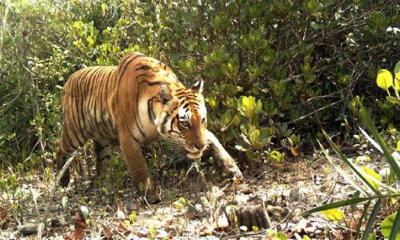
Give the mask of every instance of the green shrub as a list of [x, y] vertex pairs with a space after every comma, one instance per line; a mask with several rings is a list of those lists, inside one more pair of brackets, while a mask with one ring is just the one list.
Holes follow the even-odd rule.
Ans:
[[[293, 153], [300, 150], [312, 149], [315, 142], [313, 137], [321, 126], [339, 130], [342, 122], [352, 120], [346, 107], [353, 94], [363, 94], [371, 103], [381, 94], [371, 84], [377, 66], [392, 67], [400, 34], [386, 30], [398, 23], [400, 16], [398, 9], [382, 1], [343, 1], [339, 3], [329, 0], [275, 1], [241, 0], [235, 1], [187, 0], [178, 2], [105, 0], [87, 1], [13, 1], [7, 0], [0, 3], [1, 19], [5, 26], [0, 32], [3, 46], [0, 50], [0, 73], [1, 79], [0, 94], [0, 157], [3, 165], [14, 164], [37, 155], [40, 162], [52, 156], [44, 156], [46, 152], [53, 152], [55, 140], [59, 130], [59, 100], [60, 88], [71, 73], [84, 66], [117, 64], [120, 58], [129, 51], [141, 51], [170, 64], [183, 83], [190, 84], [201, 78], [205, 79], [210, 128], [218, 134], [224, 144], [242, 150], [247, 150], [248, 159], [262, 160], [268, 157], [274, 148], [280, 145]], [[390, 124], [396, 117], [388, 108], [388, 102], [381, 102], [373, 110], [382, 114], [381, 124]]]

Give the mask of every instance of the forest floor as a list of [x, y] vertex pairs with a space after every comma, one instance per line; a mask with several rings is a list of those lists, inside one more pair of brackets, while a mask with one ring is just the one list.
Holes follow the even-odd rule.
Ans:
[[[348, 208], [345, 212], [345, 218], [339, 222], [329, 221], [318, 213], [307, 216], [302, 215], [305, 211], [328, 202], [351, 198], [354, 190], [334, 169], [321, 154], [315, 153], [311, 156], [287, 160], [281, 164], [262, 164], [260, 168], [244, 169], [245, 181], [240, 184], [216, 175], [210, 176], [192, 168], [185, 178], [170, 179], [162, 185], [162, 201], [157, 204], [147, 204], [140, 200], [128, 180], [122, 189], [116, 190], [117, 194], [110, 196], [101, 189], [108, 186], [92, 187], [91, 182], [83, 178], [71, 183], [67, 189], [56, 188], [53, 200], [51, 186], [55, 174], [49, 174], [21, 176], [16, 179], [20, 186], [18, 191], [11, 194], [6, 191], [0, 196], [0, 239], [32, 239], [40, 235], [45, 239], [116, 239], [168, 239], [172, 238], [187, 239], [203, 238], [210, 239], [287, 239], [349, 239], [357, 224], [355, 220], [360, 214], [359, 209], [352, 212]], [[227, 210], [229, 206], [241, 210], [255, 206], [255, 211], [245, 211], [239, 219], [249, 227], [235, 225]], [[379, 172], [384, 161], [374, 156], [365, 163]], [[250, 220], [259, 217], [257, 208], [262, 209], [261, 213], [266, 213], [267, 220]], [[268, 231], [254, 225], [268, 225]], [[38, 226], [36, 222], [47, 222]]]

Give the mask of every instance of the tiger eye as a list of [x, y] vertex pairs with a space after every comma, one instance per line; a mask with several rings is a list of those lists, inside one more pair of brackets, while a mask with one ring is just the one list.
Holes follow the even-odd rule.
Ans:
[[189, 128], [190, 125], [189, 124], [187, 121], [181, 121], [180, 124], [183, 128]]

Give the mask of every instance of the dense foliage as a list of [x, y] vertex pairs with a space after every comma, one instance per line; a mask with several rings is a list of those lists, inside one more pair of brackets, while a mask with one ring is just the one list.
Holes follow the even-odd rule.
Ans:
[[313, 147], [315, 136], [322, 126], [345, 137], [353, 127], [347, 105], [355, 94], [364, 96], [366, 104], [374, 103], [374, 111], [379, 114], [379, 123], [385, 125], [394, 120], [393, 106], [376, 87], [374, 82], [378, 68], [393, 68], [398, 57], [399, 29], [394, 27], [400, 22], [400, 8], [396, 2], [359, 0], [354, 1], [310, 0], [295, 1], [285, 0], [262, 1], [252, 0], [220, 1], [210, 0], [162, 1], [132, 1], [112, 0], [82, 1], [78, 0], [66, 1], [39, 0], [35, 1], [5, 1], [0, 2], [1, 23], [0, 36], [0, 157], [3, 167], [26, 161], [38, 165], [54, 158], [54, 145], [60, 130], [60, 90], [71, 73], [85, 66], [118, 64], [119, 59], [127, 52], [140, 51], [170, 64], [183, 83], [190, 84], [201, 78], [205, 78], [210, 128], [216, 131], [225, 145], [236, 147], [237, 151], [246, 151], [247, 159], [261, 160], [265, 156], [279, 160], [286, 148], [295, 156], [300, 148], [307, 149]]

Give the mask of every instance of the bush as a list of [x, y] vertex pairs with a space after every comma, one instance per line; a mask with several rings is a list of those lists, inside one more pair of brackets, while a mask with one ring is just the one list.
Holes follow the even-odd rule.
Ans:
[[[321, 126], [340, 132], [343, 120], [351, 121], [346, 107], [353, 94], [364, 94], [367, 104], [382, 94], [375, 89], [372, 83], [377, 68], [390, 68], [394, 66], [393, 58], [397, 51], [400, 34], [392, 26], [400, 21], [399, 8], [384, 1], [342, 1], [338, 3], [330, 0], [276, 1], [199, 1], [189, 0], [177, 2], [104, 0], [59, 2], [49, 1], [13, 1], [7, 0], [0, 3], [0, 10], [4, 27], [1, 32], [0, 65], [0, 75], [2, 79], [0, 101], [0, 153], [3, 165], [14, 164], [36, 155], [39, 163], [49, 158], [45, 153], [52, 153], [59, 128], [59, 89], [72, 72], [85, 66], [116, 64], [126, 52], [141, 51], [170, 65], [184, 83], [189, 84], [201, 78], [205, 79], [210, 128], [222, 138], [223, 143], [247, 151], [248, 159], [263, 160], [272, 150], [272, 142], [289, 150], [293, 155], [314, 147], [314, 135]], [[386, 124], [394, 120], [394, 114], [387, 110], [387, 102], [379, 102], [378, 107], [373, 110], [382, 114], [381, 123]]]

